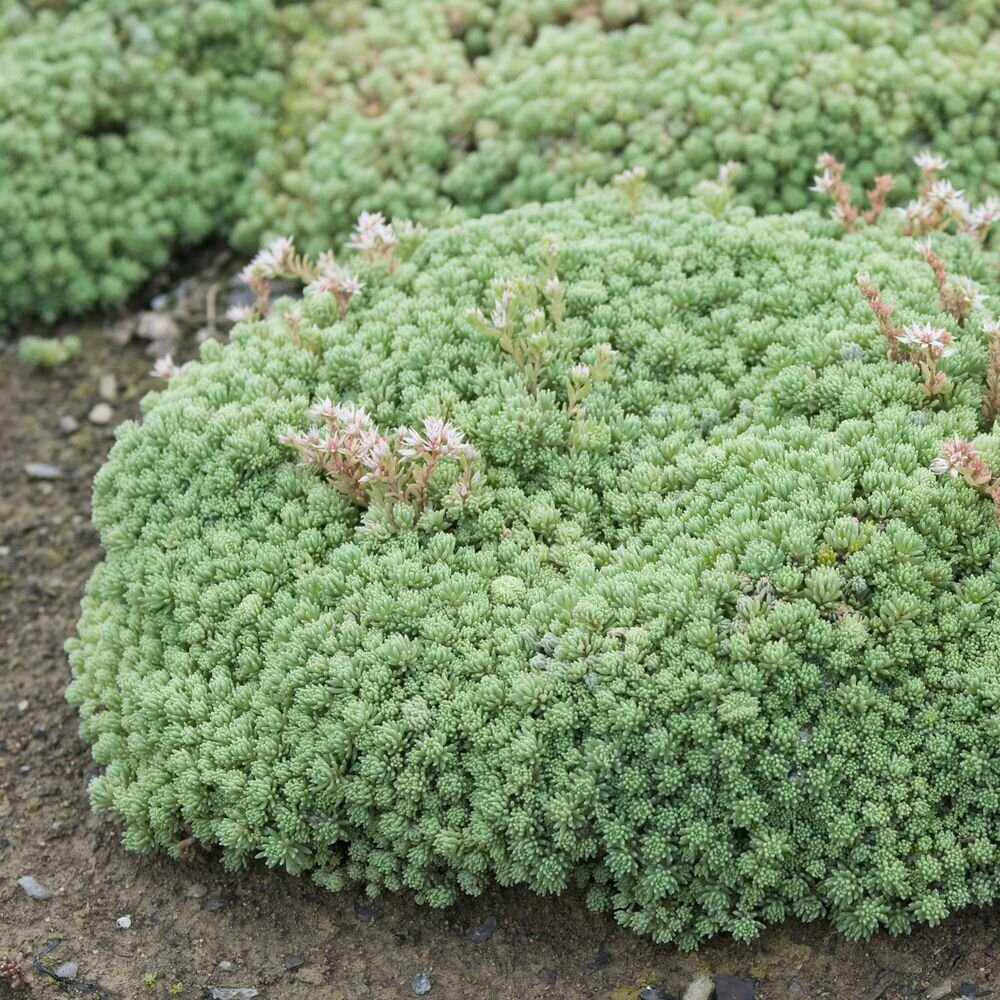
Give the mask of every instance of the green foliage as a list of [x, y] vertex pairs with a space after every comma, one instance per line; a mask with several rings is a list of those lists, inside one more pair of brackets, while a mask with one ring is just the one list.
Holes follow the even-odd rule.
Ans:
[[[645, 165], [650, 184], [672, 195], [686, 195], [730, 159], [745, 164], [735, 178], [736, 200], [768, 213], [804, 208], [816, 156], [826, 149], [849, 164], [853, 183], [870, 185], [876, 174], [903, 170], [917, 151], [930, 145], [951, 160], [949, 176], [975, 200], [1000, 188], [1000, 39], [997, 6], [987, 0], [955, 0], [947, 4], [857, 0], [835, 4], [819, 0], [756, 0], [747, 4], [658, 0], [435, 3], [394, 0], [379, 5], [315, 3], [289, 66], [280, 135], [261, 151], [236, 236], [249, 252], [265, 237], [293, 232], [313, 251], [345, 233], [361, 209], [437, 222], [453, 207], [470, 216], [527, 203], [565, 198], [590, 180], [604, 184], [625, 167]], [[898, 205], [913, 193], [913, 173], [893, 196]]]
[[6, 236], [0, 248], [0, 326], [31, 313], [49, 321], [58, 315], [121, 302], [155, 268], [165, 265], [173, 248], [191, 244], [221, 230], [232, 218], [234, 193], [276, 110], [279, 77], [267, 68], [277, 62], [271, 0], [87, 0], [59, 5], [59, 11], [35, 11], [33, 5], [5, 3], [0, 11], [0, 229]]
[[[123, 816], [129, 848], [177, 852], [184, 837], [221, 846], [228, 867], [259, 858], [334, 889], [360, 882], [371, 892], [406, 889], [435, 907], [496, 882], [553, 894], [573, 885], [631, 929], [690, 948], [721, 930], [747, 940], [769, 922], [826, 916], [852, 938], [884, 927], [897, 934], [1000, 894], [997, 706], [1000, 702], [1000, 533], [983, 496], [928, 469], [943, 441], [961, 435], [996, 458], [1000, 437], [980, 432], [986, 337], [938, 312], [935, 280], [908, 241], [879, 226], [851, 236], [812, 213], [756, 219], [740, 208], [715, 219], [699, 204], [645, 198], [635, 218], [615, 191], [526, 208], [432, 232], [394, 273], [376, 263], [360, 268], [365, 285], [342, 320], [332, 297], [310, 288], [296, 321], [314, 349], [289, 336], [280, 301], [270, 318], [238, 326], [228, 347], [210, 341], [165, 391], [146, 397], [142, 424], [126, 423], [95, 485], [94, 515], [107, 555], [89, 582], [77, 638], [68, 645], [83, 734], [106, 771], [90, 785], [94, 804]], [[285, 426], [307, 428], [310, 404], [324, 398], [362, 406], [386, 428], [444, 414], [480, 452], [483, 481], [455, 518], [361, 531], [363, 513], [278, 443]], [[555, 267], [566, 307], [549, 338], [537, 384], [468, 314], [497, 295], [497, 281], [531, 283]], [[928, 401], [914, 365], [893, 363], [854, 276], [863, 268], [894, 298], [896, 321], [946, 324], [955, 336], [948, 395]], [[618, 354], [576, 417], [568, 414], [567, 372], [607, 341]], [[965, 238], [940, 235], [934, 245], [954, 267], [997, 294], [996, 266]]]
[[77, 336], [68, 336], [60, 338], [47, 338], [31, 335], [21, 338], [18, 344], [18, 357], [22, 363], [31, 367], [46, 368], [59, 366], [74, 357], [80, 351], [81, 341]]
[[[721, 164], [743, 162], [733, 181], [736, 201], [769, 213], [806, 207], [813, 161], [825, 149], [847, 163], [859, 187], [881, 172], [901, 170], [915, 152], [929, 144], [951, 160], [949, 176], [975, 200], [999, 189], [1000, 18], [992, 1], [753, 0], [744, 4], [669, 0], [321, 0], [290, 4], [259, 0], [0, 0], [0, 227], [9, 237], [0, 248], [0, 327], [31, 313], [44, 319], [120, 303], [179, 248], [219, 235], [248, 250], [271, 236], [295, 234], [310, 252], [344, 238], [361, 209], [434, 222], [568, 197], [589, 182], [605, 183], [624, 168], [645, 165], [651, 187], [682, 197], [698, 185], [712, 203], [729, 201], [729, 185], [711, 181]], [[898, 204], [912, 193], [912, 178], [900, 184]]]

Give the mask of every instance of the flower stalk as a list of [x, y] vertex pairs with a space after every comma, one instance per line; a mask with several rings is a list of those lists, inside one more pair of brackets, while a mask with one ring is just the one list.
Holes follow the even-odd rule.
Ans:
[[895, 188], [895, 178], [888, 174], [877, 176], [872, 189], [865, 193], [870, 207], [862, 211], [854, 205], [850, 186], [844, 179], [846, 166], [829, 153], [823, 153], [817, 159], [816, 168], [823, 173], [814, 176], [814, 183], [810, 190], [829, 195], [834, 203], [831, 209], [831, 217], [842, 224], [847, 232], [855, 231], [859, 221], [869, 224], [873, 223], [885, 212], [888, 194]]
[[923, 391], [928, 398], [932, 399], [949, 391], [951, 384], [945, 373], [940, 370], [938, 362], [954, 353], [953, 338], [948, 330], [928, 324], [905, 326], [897, 326], [890, 320], [894, 307], [885, 302], [880, 289], [865, 272], [858, 272], [857, 279], [861, 292], [875, 316], [887, 346], [887, 359], [898, 363], [909, 362], [914, 364], [923, 376]]
[[638, 214], [641, 199], [645, 189], [647, 173], [646, 168], [641, 164], [627, 169], [614, 176], [613, 183], [623, 193], [629, 213], [634, 216]]
[[969, 278], [961, 277], [953, 280], [949, 279], [944, 261], [933, 249], [929, 239], [915, 244], [916, 250], [930, 266], [938, 286], [939, 294], [939, 303], [942, 310], [962, 324], [982, 303], [986, 297], [975, 286]]
[[994, 320], [985, 322], [983, 328], [988, 338], [988, 360], [982, 412], [987, 430], [991, 429], [1000, 413], [1000, 322]]

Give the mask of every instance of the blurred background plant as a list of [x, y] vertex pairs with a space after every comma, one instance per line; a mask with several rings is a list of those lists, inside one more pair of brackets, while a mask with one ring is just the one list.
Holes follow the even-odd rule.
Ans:
[[[718, 176], [719, 163], [742, 163], [725, 196], [767, 214], [806, 207], [811, 163], [820, 149], [851, 165], [852, 182], [865, 188], [929, 145], [949, 159], [951, 180], [975, 203], [1000, 189], [1000, 11], [989, 0], [958, 0], [945, 4], [852, 0], [833, 6], [814, 0], [701, 3], [684, 0], [384, 0], [321, 0], [292, 4], [263, 0], [55, 0], [48, 3], [0, 0], [0, 227], [0, 326], [31, 315], [45, 320], [122, 302], [179, 251], [209, 239], [225, 239], [244, 252], [291, 231], [312, 254], [347, 237], [359, 213], [373, 210], [430, 224], [563, 197], [643, 164], [651, 187], [679, 196]], [[908, 177], [891, 193], [894, 205], [918, 197], [917, 179]]]

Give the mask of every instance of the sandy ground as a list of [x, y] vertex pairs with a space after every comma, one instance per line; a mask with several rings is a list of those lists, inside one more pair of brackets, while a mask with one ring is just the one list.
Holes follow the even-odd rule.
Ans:
[[[67, 961], [79, 966], [72, 983], [60, 983], [36, 967], [33, 996], [211, 997], [210, 987], [256, 988], [262, 998], [406, 998], [419, 975], [430, 977], [429, 998], [602, 998], [634, 1000], [650, 985], [677, 999], [700, 972], [729, 973], [754, 980], [757, 998], [923, 998], [928, 988], [950, 989], [939, 996], [1000, 997], [1000, 910], [967, 911], [939, 926], [900, 940], [880, 936], [867, 943], [850, 943], [824, 923], [775, 927], [749, 947], [722, 938], [695, 955], [657, 946], [586, 910], [576, 895], [544, 900], [524, 891], [496, 891], [441, 912], [419, 907], [404, 895], [370, 901], [351, 893], [332, 895], [303, 880], [257, 866], [233, 876], [224, 872], [215, 857], [200, 855], [181, 863], [124, 851], [115, 819], [91, 814], [84, 788], [95, 767], [77, 732], [77, 718], [62, 696], [69, 676], [62, 643], [73, 629], [84, 582], [101, 552], [88, 520], [91, 479], [112, 444], [114, 424], [135, 415], [140, 395], [154, 387], [142, 341], [116, 345], [109, 337], [111, 323], [93, 322], [61, 331], [79, 333], [85, 344], [79, 356], [56, 372], [30, 372], [18, 362], [14, 350], [0, 347], [0, 956], [23, 951], [51, 971]], [[87, 421], [99, 397], [100, 378], [114, 376], [113, 419], [102, 427]], [[28, 897], [17, 883], [28, 874], [53, 893], [45, 902]], [[24, 465], [38, 462], [59, 465], [58, 479], [33, 480]], [[80, 422], [74, 434], [59, 432], [60, 417]], [[181, 359], [194, 352], [190, 332], [180, 349]], [[128, 914], [131, 927], [117, 925]]]

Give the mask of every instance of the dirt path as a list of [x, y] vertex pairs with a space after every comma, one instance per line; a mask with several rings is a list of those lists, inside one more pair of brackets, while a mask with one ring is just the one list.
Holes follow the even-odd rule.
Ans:
[[[0, 952], [34, 954], [60, 941], [42, 960], [47, 968], [77, 963], [76, 983], [96, 986], [69, 992], [38, 971], [34, 996], [81, 995], [112, 998], [209, 996], [208, 986], [257, 988], [262, 998], [412, 998], [411, 983], [422, 973], [431, 979], [430, 1000], [453, 998], [637, 998], [646, 985], [678, 998], [701, 970], [753, 978], [758, 998], [923, 998], [926, 989], [950, 982], [955, 995], [1000, 998], [1000, 910], [971, 911], [900, 941], [881, 936], [867, 943], [849, 943], [823, 922], [774, 928], [749, 947], [721, 939], [692, 956], [654, 945], [585, 910], [578, 896], [543, 900], [523, 891], [497, 891], [442, 912], [420, 908], [403, 896], [368, 901], [350, 892], [333, 896], [305, 881], [260, 867], [228, 875], [212, 857], [195, 857], [184, 863], [126, 853], [115, 821], [90, 813], [84, 788], [94, 766], [78, 735], [75, 713], [62, 698], [68, 675], [61, 644], [73, 628], [83, 584], [101, 552], [89, 520], [90, 481], [110, 447], [113, 424], [136, 414], [139, 396], [154, 386], [140, 342], [115, 347], [100, 325], [80, 330], [83, 352], [59, 373], [29, 374], [9, 348], [0, 354], [0, 940]], [[111, 373], [119, 383], [112, 424], [97, 427], [86, 419], [98, 395], [99, 377]], [[53, 893], [46, 902], [29, 898], [16, 881], [28, 874]], [[59, 479], [32, 480], [23, 467], [36, 461], [60, 466]], [[80, 422], [75, 434], [58, 431], [64, 415]], [[132, 925], [124, 930], [116, 921], [128, 914]]]

